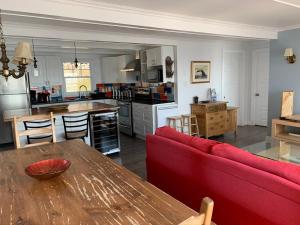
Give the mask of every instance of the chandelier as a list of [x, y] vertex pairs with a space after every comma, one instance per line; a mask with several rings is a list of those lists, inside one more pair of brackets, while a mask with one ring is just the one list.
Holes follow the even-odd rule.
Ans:
[[12, 60], [13, 64], [17, 65], [18, 69], [19, 70], [11, 69], [10, 70], [9, 65], [8, 65], [10, 61], [8, 57], [7, 57], [5, 40], [4, 37], [3, 32], [3, 28], [1, 14], [1, 8], [0, 11], [0, 42], [1, 56], [0, 61], [3, 65], [2, 64], [2, 69], [0, 69], [0, 75], [4, 76], [6, 80], [7, 81], [10, 76], [11, 76], [16, 79], [20, 78], [25, 75], [26, 71], [26, 66], [32, 62], [33, 60], [32, 53], [32, 49], [30, 43], [24, 42], [19, 42], [16, 47], [14, 56]]

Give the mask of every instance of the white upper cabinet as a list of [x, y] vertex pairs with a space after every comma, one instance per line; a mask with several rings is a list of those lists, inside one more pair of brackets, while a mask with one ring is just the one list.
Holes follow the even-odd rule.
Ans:
[[35, 86], [39, 87], [41, 86], [45, 86], [47, 81], [46, 66], [46, 60], [44, 56], [36, 56], [37, 60], [38, 60], [37, 64], [38, 68], [36, 69], [38, 72], [38, 76], [35, 76], [34, 73], [34, 66], [32, 62], [28, 67], [29, 76], [31, 87], [35, 87]]
[[47, 81], [48, 81], [50, 85], [62, 85], [64, 82], [63, 67], [62, 62], [60, 57], [56, 56], [46, 56], [45, 59], [46, 59], [46, 63]]
[[156, 47], [158, 48], [154, 48], [146, 50], [147, 58], [147, 67], [157, 66], [162, 65], [162, 64], [161, 47]]
[[63, 78], [63, 69], [62, 65], [61, 58], [57, 56], [36, 56], [36, 57], [38, 61], [38, 69], [37, 67], [38, 72], [38, 76], [34, 76], [34, 68], [33, 63], [28, 67], [28, 71], [30, 76], [30, 81], [31, 87], [38, 86], [38, 87], [45, 86], [61, 84], [61, 85], [64, 83]]

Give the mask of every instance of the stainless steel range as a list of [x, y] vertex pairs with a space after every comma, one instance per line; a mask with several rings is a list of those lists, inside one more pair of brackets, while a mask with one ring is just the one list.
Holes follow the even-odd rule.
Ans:
[[130, 99], [121, 99], [117, 101], [117, 103], [119, 107], [119, 126], [120, 132], [133, 136], [133, 129], [132, 110], [132, 103]]

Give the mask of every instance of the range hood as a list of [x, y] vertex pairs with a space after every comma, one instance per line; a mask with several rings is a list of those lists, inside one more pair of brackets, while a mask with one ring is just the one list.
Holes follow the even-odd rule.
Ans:
[[141, 69], [141, 62], [139, 56], [139, 51], [137, 51], [136, 54], [136, 59], [135, 59], [127, 64], [124, 68], [119, 71], [125, 72], [127, 72], [140, 71]]

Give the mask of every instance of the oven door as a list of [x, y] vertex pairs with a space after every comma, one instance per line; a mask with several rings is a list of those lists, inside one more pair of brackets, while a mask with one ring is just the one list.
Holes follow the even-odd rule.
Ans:
[[127, 134], [132, 136], [133, 135], [132, 126], [132, 118], [131, 103], [127, 102], [118, 101], [119, 111], [119, 124], [120, 132]]

